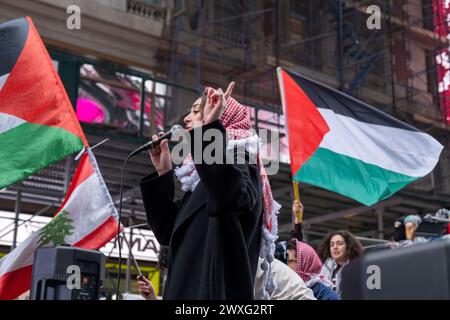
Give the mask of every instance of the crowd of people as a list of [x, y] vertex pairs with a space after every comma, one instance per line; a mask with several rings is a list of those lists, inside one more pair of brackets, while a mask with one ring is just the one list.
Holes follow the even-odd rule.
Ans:
[[[292, 206], [293, 222], [292, 238], [285, 242], [275, 243], [277, 236], [277, 215], [281, 206], [272, 198], [270, 185], [259, 155], [258, 138], [251, 130], [251, 120], [247, 109], [230, 96], [235, 83], [231, 83], [225, 93], [220, 89], [208, 88], [193, 104], [184, 122], [191, 139], [191, 153], [174, 169], [167, 139], [149, 153], [156, 171], [141, 180], [141, 190], [148, 222], [161, 246], [165, 248], [160, 256], [160, 266], [166, 270], [163, 299], [232, 299], [313, 300], [341, 300], [342, 271], [346, 265], [363, 254], [363, 245], [353, 234], [345, 230], [332, 231], [323, 240], [317, 251], [304, 241], [296, 212], [304, 209], [300, 202], [294, 201]], [[209, 148], [211, 139], [203, 139], [199, 142], [194, 139], [197, 135], [201, 136], [209, 129], [216, 129], [228, 143], [222, 146], [224, 158], [230, 146], [245, 146], [245, 161], [234, 163], [206, 163], [199, 158], [196, 147], [203, 151]], [[147, 278], [140, 276], [137, 282], [139, 292], [146, 299], [156, 299], [154, 288]], [[411, 241], [419, 221], [412, 216], [404, 219], [405, 234], [400, 236]], [[175, 178], [179, 179], [184, 195], [181, 200], [174, 202]], [[151, 139], [159, 140], [155, 134]], [[249, 162], [252, 157], [258, 161]]]
[[[318, 252], [308, 244], [301, 240], [302, 236], [298, 229], [298, 223], [294, 223], [294, 236], [288, 241], [279, 243], [284, 249], [271, 264], [271, 271], [275, 286], [269, 297], [272, 300], [341, 300], [340, 291], [341, 273], [344, 266], [363, 253], [363, 246], [356, 237], [346, 230], [335, 231], [327, 235], [320, 244]], [[140, 294], [146, 299], [156, 299], [152, 284], [146, 277], [139, 277], [137, 283]], [[264, 284], [264, 279], [262, 269], [258, 268], [255, 279], [254, 292], [255, 298]], [[167, 247], [163, 247], [159, 259], [159, 267], [167, 271]], [[292, 214], [295, 218], [299, 202], [294, 202]], [[258, 264], [262, 265], [261, 257]]]

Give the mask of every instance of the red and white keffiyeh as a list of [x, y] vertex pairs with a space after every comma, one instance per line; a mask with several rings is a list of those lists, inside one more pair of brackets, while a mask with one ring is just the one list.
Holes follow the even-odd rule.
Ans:
[[314, 249], [309, 245], [299, 240], [295, 239], [296, 243], [296, 256], [297, 264], [296, 271], [299, 275], [305, 282], [308, 287], [314, 286], [317, 282], [321, 282], [327, 286], [331, 286], [331, 282], [327, 278], [325, 275], [321, 274], [322, 263], [319, 257]]
[[[260, 299], [269, 299], [269, 293], [275, 289], [275, 285], [270, 276], [270, 263], [274, 260], [275, 248], [275, 242], [278, 237], [278, 229], [277, 216], [281, 207], [273, 198], [269, 181], [259, 153], [260, 145], [260, 139], [252, 130], [250, 115], [247, 108], [231, 97], [227, 99], [227, 105], [220, 119], [227, 132], [228, 140], [228, 144], [227, 148], [233, 148], [236, 146], [244, 146], [249, 153], [257, 156], [257, 163], [259, 167], [262, 185], [263, 201], [264, 212], [263, 210], [264, 222], [262, 228], [262, 236], [260, 252], [260, 256], [263, 260], [261, 267], [265, 274], [265, 284], [260, 295]], [[182, 191], [194, 191], [200, 179], [190, 155], [183, 162], [182, 166], [175, 169], [175, 173], [182, 186]]]

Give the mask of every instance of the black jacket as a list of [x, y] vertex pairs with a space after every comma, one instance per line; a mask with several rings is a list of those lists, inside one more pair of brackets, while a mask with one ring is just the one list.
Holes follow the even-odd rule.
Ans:
[[[196, 168], [201, 180], [193, 192], [186, 192], [181, 201], [174, 203], [174, 177], [173, 170], [159, 177], [155, 172], [141, 180], [141, 190], [148, 221], [160, 244], [169, 246], [168, 261], [168, 274], [163, 299], [253, 299], [253, 290], [261, 239], [262, 213], [263, 209], [259, 168], [255, 163], [250, 165], [248, 161], [244, 164], [196, 164]], [[218, 120], [195, 130], [218, 129], [225, 138], [226, 132], [221, 122]], [[192, 151], [194, 150], [193, 130], [191, 131]], [[202, 142], [202, 151], [210, 143]], [[192, 152], [195, 162], [195, 153]], [[225, 155], [225, 144], [223, 150]]]

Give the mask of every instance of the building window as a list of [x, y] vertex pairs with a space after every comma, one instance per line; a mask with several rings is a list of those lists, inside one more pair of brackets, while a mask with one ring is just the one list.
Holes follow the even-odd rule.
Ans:
[[433, 25], [434, 27], [433, 21], [434, 17], [433, 8], [433, 0], [422, 0], [422, 15], [423, 27], [429, 30], [433, 30]]
[[[140, 133], [141, 123], [141, 100], [142, 78], [113, 70], [88, 64], [82, 64], [80, 71], [80, 80], [76, 110], [77, 116], [80, 122], [105, 126], [129, 133], [136, 134]], [[144, 132], [149, 133], [152, 119], [154, 122], [155, 128], [154, 132], [164, 129], [164, 114], [163, 110], [167, 103], [167, 89], [165, 84], [154, 82], [149, 80], [145, 82], [145, 91], [144, 112], [142, 122]], [[155, 106], [155, 113], [152, 115], [152, 106]]]
[[214, 20], [218, 22], [218, 24], [227, 29], [235, 30], [240, 31], [243, 27], [243, 16], [242, 18], [243, 0], [229, 0], [227, 1], [216, 1], [214, 7]]
[[103, 68], [97, 67], [90, 64], [82, 64], [80, 71], [80, 82], [76, 110], [77, 116], [80, 122], [92, 124], [99, 124], [119, 129], [128, 132], [137, 134], [139, 132], [140, 118], [140, 94], [141, 86], [140, 79], [135, 77]]

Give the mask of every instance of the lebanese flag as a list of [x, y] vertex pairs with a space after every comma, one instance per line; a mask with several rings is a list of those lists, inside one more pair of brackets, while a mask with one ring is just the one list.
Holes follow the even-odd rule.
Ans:
[[116, 236], [118, 229], [118, 214], [100, 172], [92, 151], [88, 148], [81, 159], [73, 178], [67, 196], [53, 219], [45, 226], [38, 231], [33, 233], [15, 249], [0, 260], [0, 299], [13, 299], [30, 289], [34, 251], [40, 246], [50, 246], [60, 244], [54, 242], [60, 239], [69, 245], [87, 249], [99, 249]]
[[23, 179], [54, 162], [62, 159], [68, 155], [81, 150], [84, 146], [88, 145], [65, 90], [49, 55], [30, 18], [26, 17], [0, 24], [0, 173], [0, 189]]
[[278, 68], [277, 73], [286, 122], [293, 180], [317, 186], [343, 195], [369, 206], [389, 197], [410, 183], [430, 173], [438, 162], [443, 146], [431, 136], [367, 104], [341, 92], [295, 73]]

